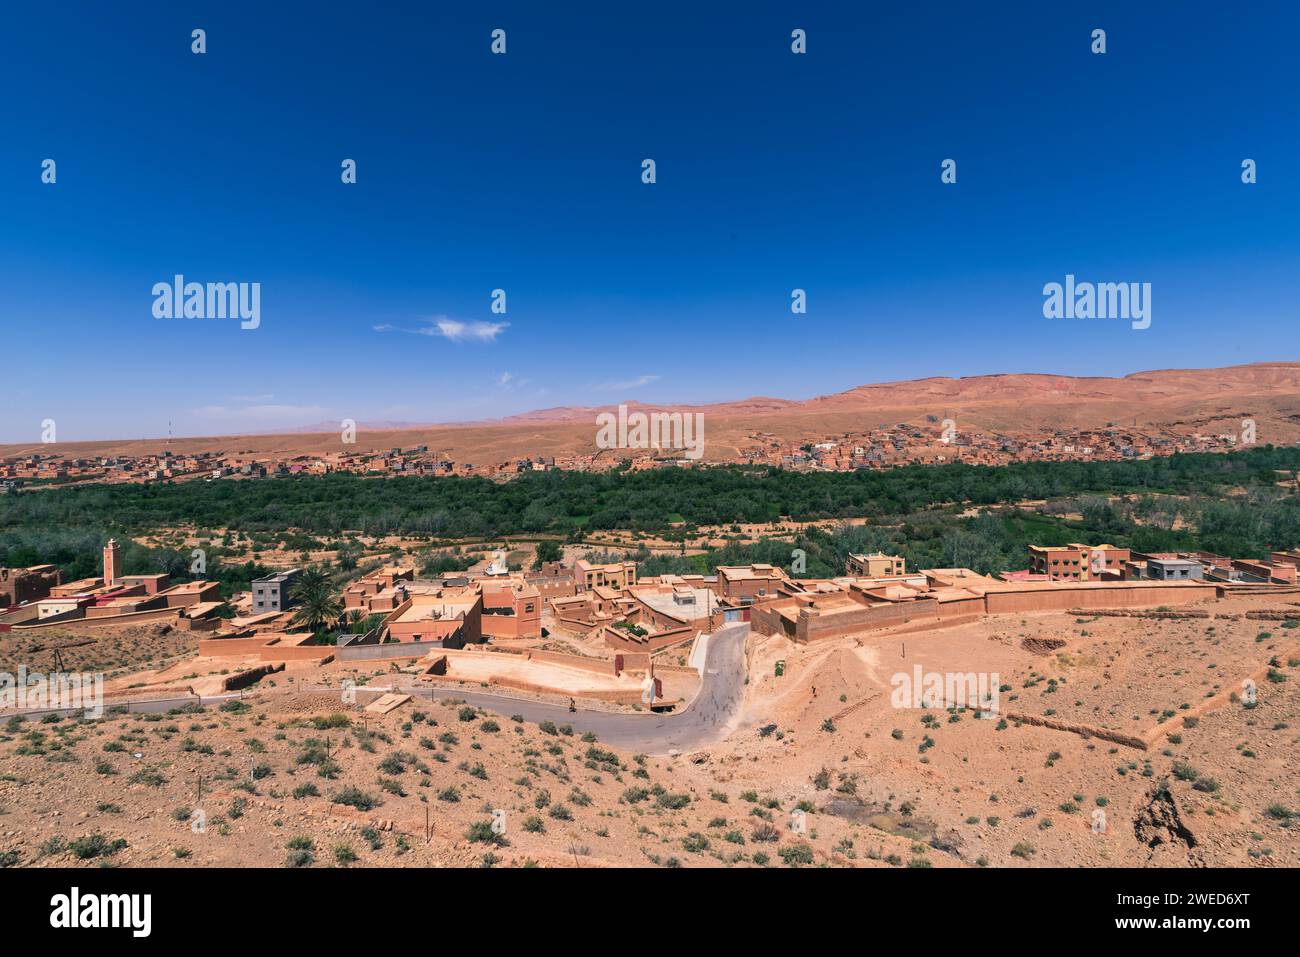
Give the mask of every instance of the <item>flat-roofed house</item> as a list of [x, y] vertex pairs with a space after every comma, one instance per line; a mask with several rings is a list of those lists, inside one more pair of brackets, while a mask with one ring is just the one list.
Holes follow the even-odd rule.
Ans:
[[156, 596], [165, 607], [189, 607], [200, 603], [220, 602], [220, 583], [212, 581], [193, 581], [179, 583], [157, 592]]
[[846, 571], [849, 576], [874, 578], [881, 577], [893, 577], [905, 575], [905, 560], [898, 556], [889, 556], [879, 552], [868, 554], [850, 554], [846, 562]]
[[412, 593], [409, 601], [389, 623], [389, 636], [397, 641], [428, 644], [436, 647], [459, 648], [466, 644], [482, 642], [481, 626], [483, 603], [482, 595], [477, 589], [457, 588], [453, 589], [437, 589], [430, 593]]
[[1125, 574], [1125, 563], [1130, 562], [1130, 551], [1110, 545], [1091, 546], [1077, 543], [1072, 543], [1062, 547], [1030, 545], [1028, 549], [1030, 573], [1048, 575], [1051, 581], [1089, 581], [1107, 578], [1118, 580]]
[[292, 587], [294, 583], [301, 574], [301, 570], [296, 568], [287, 571], [253, 580], [250, 584], [252, 595], [254, 613], [286, 611], [293, 606]]
[[1148, 558], [1146, 564], [1147, 577], [1158, 581], [1203, 580], [1204, 572], [1202, 564], [1196, 560], [1181, 558]]
[[629, 561], [601, 565], [589, 563], [584, 559], [579, 559], [574, 566], [574, 576], [576, 588], [580, 592], [599, 587], [610, 587], [620, 589], [636, 584], [637, 571], [635, 562]]
[[498, 639], [541, 638], [541, 611], [542, 599], [538, 589], [517, 579], [510, 580], [484, 581], [479, 584], [483, 601], [481, 627], [484, 637]]
[[754, 564], [747, 566], [718, 566], [717, 571], [717, 592], [719, 597], [732, 604], [748, 604], [776, 596], [787, 577], [783, 569], [769, 564]]

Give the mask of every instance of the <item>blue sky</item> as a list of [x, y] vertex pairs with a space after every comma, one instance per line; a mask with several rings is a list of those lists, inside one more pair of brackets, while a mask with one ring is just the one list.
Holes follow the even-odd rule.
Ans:
[[[331, 4], [172, 3], [10, 5], [0, 40], [0, 261], [4, 404], [0, 441], [35, 441], [48, 417], [66, 440], [192, 434], [259, 431], [331, 420], [466, 421], [556, 405], [725, 400], [759, 394], [801, 399], [879, 380], [1002, 372], [1121, 374], [1143, 369], [1299, 359], [1296, 304], [1300, 299], [1300, 136], [1295, 4], [938, 4], [897, 11], [864, 4]], [[1042, 286], [1069, 273], [1082, 279], [1152, 283], [1152, 328], [1136, 331], [1123, 321], [1044, 319]], [[151, 288], [179, 272], [189, 280], [261, 282], [261, 327], [245, 332], [233, 321], [153, 318]], [[790, 31], [807, 29], [808, 54], [791, 54]], [[490, 54], [490, 31], [507, 30], [507, 55]], [[790, 314], [794, 287], [808, 291], [808, 314]], [[1258, 161], [1258, 184], [1240, 183], [1242, 159]], [[358, 183], [340, 183], [342, 159], [358, 161]], [[508, 314], [490, 313], [492, 289], [506, 289]], [[1093, 28], [1107, 30], [1107, 54], [1089, 52]], [[207, 54], [189, 52], [194, 27], [207, 30]], [[958, 161], [957, 184], [939, 182], [944, 158]], [[40, 183], [44, 158], [57, 160], [57, 184]], [[658, 182], [641, 183], [642, 159], [656, 160]], [[488, 331], [478, 339], [434, 334], [441, 328]]]

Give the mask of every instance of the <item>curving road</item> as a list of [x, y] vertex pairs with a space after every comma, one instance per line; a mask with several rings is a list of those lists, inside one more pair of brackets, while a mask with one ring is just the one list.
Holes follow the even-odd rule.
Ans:
[[714, 633], [709, 640], [704, 673], [699, 691], [688, 705], [673, 714], [633, 714], [584, 711], [570, 712], [563, 706], [501, 695], [440, 688], [402, 690], [419, 697], [463, 699], [472, 706], [506, 716], [520, 715], [527, 721], [537, 723], [548, 720], [572, 726], [576, 733], [594, 732], [600, 742], [625, 749], [653, 754], [692, 750], [714, 743], [724, 737], [730, 723], [740, 711], [746, 676], [744, 644], [750, 628], [746, 622], [726, 626]]
[[[601, 743], [650, 754], [693, 750], [721, 740], [740, 711], [746, 678], [744, 645], [750, 629], [747, 622], [723, 626], [709, 638], [704, 673], [697, 695], [681, 710], [671, 714], [637, 714], [584, 711], [571, 712], [564, 706], [522, 698], [450, 688], [395, 688], [391, 690], [425, 699], [455, 698], [481, 709], [505, 716], [521, 715], [528, 722], [539, 723], [546, 720], [571, 726], [578, 734], [593, 732]], [[239, 692], [207, 697], [180, 697], [129, 702], [126, 709], [132, 713], [159, 713], [188, 704], [210, 706], [241, 697]], [[33, 720], [53, 712], [66, 717], [81, 713], [80, 709], [47, 709], [18, 715]], [[337, 696], [337, 688], [327, 692]]]

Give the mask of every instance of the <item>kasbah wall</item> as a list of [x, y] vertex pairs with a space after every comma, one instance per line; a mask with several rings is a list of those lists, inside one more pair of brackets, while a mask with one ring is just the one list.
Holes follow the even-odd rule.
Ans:
[[[1184, 605], [1218, 598], [1218, 589], [1213, 583], [1132, 585], [1125, 583], [1114, 587], [1087, 585], [1076, 587], [1027, 588], [990, 591], [981, 596], [941, 602], [927, 598], [867, 606], [846, 610], [838, 608], [823, 613], [815, 608], [799, 608], [795, 600], [783, 600], [752, 608], [750, 620], [755, 630], [767, 634], [783, 634], [795, 641], [804, 643], [899, 625], [916, 624], [920, 628], [946, 626], [976, 620], [987, 615], [1041, 612]], [[782, 608], [798, 611], [794, 627], [777, 612]]]
[[1182, 605], [1216, 599], [1219, 590], [1214, 583], [1196, 584], [1177, 584], [1127, 585], [1111, 587], [1081, 586], [1076, 588], [1064, 587], [1036, 590], [988, 592], [985, 596], [986, 614], [998, 614], [1041, 611], [1066, 611], [1073, 608], [1103, 609]]

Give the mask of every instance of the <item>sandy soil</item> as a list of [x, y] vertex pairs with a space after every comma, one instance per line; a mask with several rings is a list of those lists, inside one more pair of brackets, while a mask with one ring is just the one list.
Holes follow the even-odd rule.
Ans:
[[[79, 863], [68, 842], [98, 834], [127, 845], [85, 863], [286, 866], [296, 837], [312, 842], [312, 866], [338, 866], [341, 861], [400, 866], [784, 866], [808, 862], [838, 866], [1297, 866], [1300, 862], [1300, 661], [1285, 650], [1295, 630], [1243, 619], [1162, 620], [1041, 614], [1004, 616], [934, 632], [838, 639], [806, 647], [753, 635], [743, 719], [727, 738], [699, 753], [650, 759], [556, 730], [485, 716], [452, 703], [412, 702], [383, 717], [367, 715], [338, 695], [294, 690], [347, 676], [381, 687], [392, 670], [297, 666], [263, 681], [244, 701], [198, 713], [110, 716], [101, 721], [0, 725], [0, 851], [17, 850], [19, 865], [50, 866]], [[1186, 702], [1197, 709], [1209, 694], [1270, 663], [1279, 680], [1260, 681], [1257, 705], [1231, 700], [1179, 724], [1147, 751], [1007, 719], [979, 719], [970, 712], [893, 706], [893, 677], [920, 663], [926, 672], [996, 671], [1003, 686], [999, 709], [1144, 732]], [[351, 787], [376, 802], [365, 812], [330, 802]], [[203, 670], [195, 660], [152, 673], [156, 681]], [[489, 826], [494, 809], [505, 812], [505, 834], [497, 838]], [[1211, 604], [1214, 613], [1238, 613], [1251, 602]], [[207, 814], [203, 832], [191, 830], [195, 807]]]
[[179, 630], [164, 621], [134, 625], [102, 625], [78, 628], [74, 622], [67, 627], [42, 628], [36, 631], [0, 633], [0, 672], [15, 674], [20, 664], [29, 669], [52, 670], [55, 665], [53, 650], [58, 647], [64, 663], [64, 670], [82, 672], [103, 671], [108, 677], [132, 673], [146, 666], [160, 666], [197, 649], [197, 633]]

